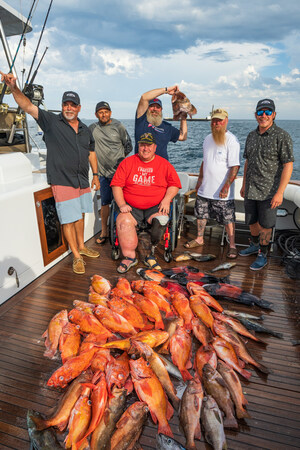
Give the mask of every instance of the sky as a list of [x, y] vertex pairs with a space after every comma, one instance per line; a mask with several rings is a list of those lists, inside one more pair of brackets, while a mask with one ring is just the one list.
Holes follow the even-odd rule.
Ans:
[[[253, 119], [257, 100], [270, 97], [275, 101], [278, 119], [300, 119], [300, 2], [293, 0], [275, 0], [267, 2], [260, 0], [180, 0], [74, 0], [54, 0], [37, 57], [38, 62], [46, 46], [49, 48], [34, 82], [44, 86], [45, 104], [48, 109], [60, 109], [62, 92], [72, 90], [79, 92], [82, 106], [80, 118], [93, 119], [95, 104], [102, 100], [109, 101], [115, 119], [133, 119], [140, 96], [148, 90], [177, 84], [196, 107], [198, 118], [207, 117], [213, 106], [227, 109], [230, 119]], [[33, 31], [27, 35], [25, 55], [20, 50], [16, 63], [19, 76], [24, 68], [29, 69], [49, 5], [51, 0], [39, 0], [32, 21]], [[27, 17], [32, 0], [7, 0], [8, 4]], [[162, 95], [164, 117], [172, 115], [170, 95]], [[13, 55], [18, 42], [19, 37], [13, 37], [8, 39]], [[6, 69], [1, 62], [1, 70]]]

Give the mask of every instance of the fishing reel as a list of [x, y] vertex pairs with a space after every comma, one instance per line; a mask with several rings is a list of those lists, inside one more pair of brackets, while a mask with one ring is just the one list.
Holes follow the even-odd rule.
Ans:
[[36, 106], [40, 106], [44, 98], [44, 95], [43, 86], [35, 84], [26, 84], [24, 88], [23, 92], [26, 97]]

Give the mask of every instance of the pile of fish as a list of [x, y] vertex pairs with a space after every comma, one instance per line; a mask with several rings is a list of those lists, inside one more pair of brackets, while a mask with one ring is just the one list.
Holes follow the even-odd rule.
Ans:
[[[238, 419], [251, 417], [245, 408], [247, 404], [238, 374], [248, 381], [252, 373], [244, 368], [247, 363], [268, 374], [268, 369], [252, 357], [246, 348], [245, 339], [260, 342], [232, 313], [227, 315], [218, 301], [201, 284], [221, 282], [217, 278], [194, 271], [196, 281], [187, 281], [185, 287], [158, 271], [138, 269], [144, 278], [130, 282], [121, 277], [113, 289], [109, 281], [97, 274], [92, 277], [87, 302], [74, 300], [72, 311], [62, 310], [52, 318], [44, 335], [46, 348], [44, 356], [54, 359], [59, 352], [62, 364], [47, 381], [48, 386], [61, 388], [66, 390], [54, 414], [46, 418], [35, 412], [28, 412], [28, 426], [36, 447], [47, 438], [55, 442], [55, 448], [59, 448], [53, 429], [66, 432], [65, 448], [80, 449], [138, 449], [138, 442], [149, 412], [154, 423], [158, 425], [157, 448], [167, 448], [167, 441], [175, 443], [169, 422], [176, 409], [186, 440], [186, 448], [195, 449], [195, 439], [201, 439], [201, 424], [205, 438], [216, 450], [226, 448], [224, 427], [238, 429]], [[173, 376], [187, 384], [180, 400], [172, 381]], [[134, 401], [132, 396], [126, 399], [134, 390], [140, 401]], [[197, 350], [192, 352], [193, 337], [197, 344]], [[184, 268], [186, 276], [191, 269]], [[127, 409], [128, 400], [133, 402]]]

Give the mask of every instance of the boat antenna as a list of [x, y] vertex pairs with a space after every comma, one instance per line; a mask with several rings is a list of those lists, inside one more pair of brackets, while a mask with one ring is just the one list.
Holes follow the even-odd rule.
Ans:
[[[33, 0], [25, 25], [16, 50], [15, 55], [12, 61], [11, 65], [9, 69], [9, 73], [11, 73], [13, 68], [22, 42], [24, 38], [27, 31], [28, 25], [32, 17], [32, 13], [36, 0]], [[2, 91], [0, 95], [0, 104], [2, 104], [6, 89], [7, 86], [6, 83], [4, 83], [2, 89]]]
[[49, 5], [48, 9], [44, 22], [40, 35], [35, 52], [33, 58], [28, 74], [25, 84], [27, 84], [30, 78], [31, 73], [39, 47], [44, 31], [49, 14], [52, 6], [53, 0], [51, 0]]

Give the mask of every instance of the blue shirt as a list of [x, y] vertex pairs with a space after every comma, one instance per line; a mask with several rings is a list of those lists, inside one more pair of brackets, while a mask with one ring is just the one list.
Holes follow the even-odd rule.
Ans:
[[146, 112], [140, 117], [135, 119], [135, 153], [138, 153], [138, 141], [142, 134], [147, 132], [151, 132], [155, 138], [156, 144], [157, 145], [156, 154], [168, 160], [167, 146], [170, 141], [175, 143], [178, 139], [180, 134], [180, 130], [174, 127], [165, 120], [162, 121], [161, 126], [157, 127], [149, 123], [146, 116], [148, 112]]

